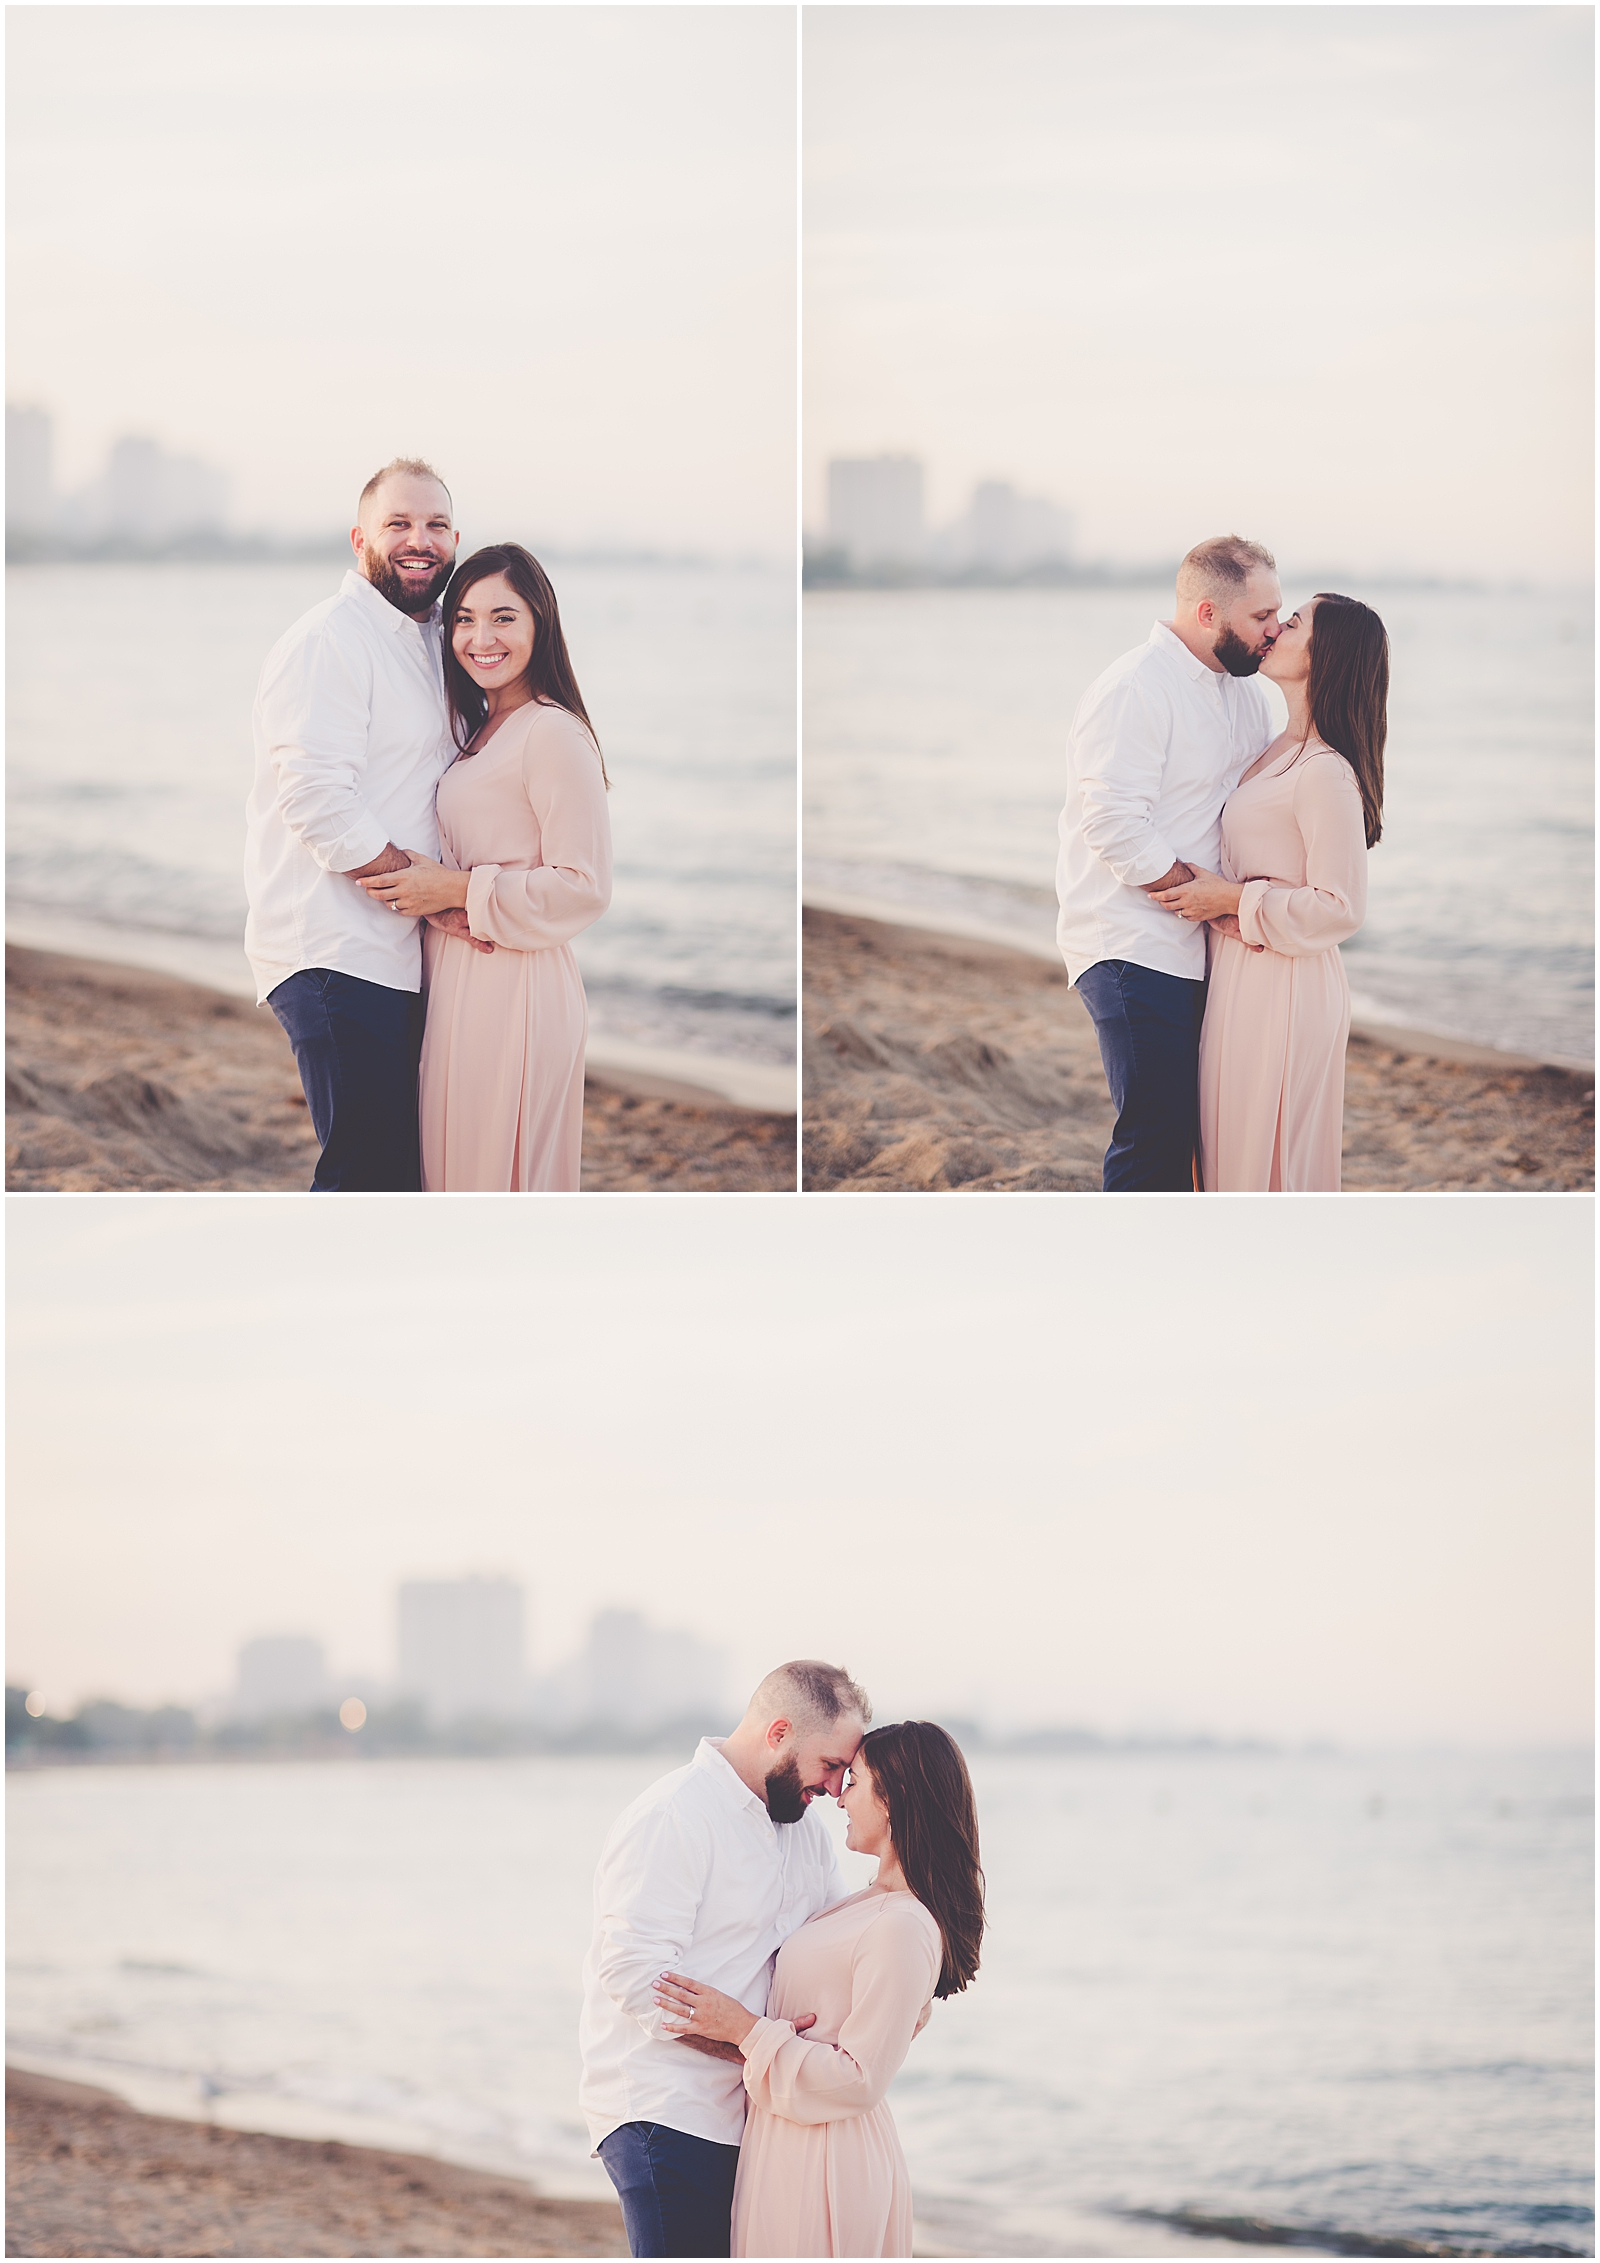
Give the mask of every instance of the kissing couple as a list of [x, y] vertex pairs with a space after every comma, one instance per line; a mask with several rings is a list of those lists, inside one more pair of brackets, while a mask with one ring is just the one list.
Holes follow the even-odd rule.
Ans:
[[311, 1191], [574, 1191], [579, 1187], [587, 1009], [572, 942], [610, 903], [611, 853], [605, 766], [569, 660], [554, 591], [539, 561], [514, 541], [482, 548], [458, 564], [451, 493], [426, 462], [397, 458], [366, 482], [350, 537], [355, 558], [338, 591], [295, 622], [266, 657], [253, 707], [254, 781], [247, 805], [247, 951], [258, 989], [289, 1037], [320, 1149]]
[[[1097, 677], [1078, 705], [1069, 740], [1069, 790], [1060, 823], [1058, 947], [1095, 1028], [1117, 1119], [1102, 1171], [1106, 1191], [1339, 1191], [1349, 988], [1338, 948], [1365, 919], [1368, 851], [1381, 839], [1389, 668], [1388, 638], [1379, 615], [1357, 599], [1322, 591], [1283, 620], [1276, 562], [1263, 546], [1231, 535], [1199, 543], [1179, 565], [1174, 616]], [[1275, 684], [1289, 710], [1282, 732], [1257, 675]]]
[[[937, 1999], [966, 1989], [977, 1972], [984, 1919], [976, 1812], [967, 1766], [951, 1736], [931, 1722], [905, 1722], [869, 1731], [869, 1699], [841, 1667], [800, 1659], [768, 1673], [731, 1736], [702, 1739], [691, 1762], [650, 1786], [613, 1825], [595, 1873], [593, 1938], [583, 1969], [581, 2104], [593, 2143], [619, 2195], [632, 2256], [903, 2257], [912, 2255], [912, 2191], [885, 2093]], [[827, 1795], [846, 1813], [846, 1848], [878, 1860], [873, 1884], [848, 1892], [829, 1830], [811, 1804]]]

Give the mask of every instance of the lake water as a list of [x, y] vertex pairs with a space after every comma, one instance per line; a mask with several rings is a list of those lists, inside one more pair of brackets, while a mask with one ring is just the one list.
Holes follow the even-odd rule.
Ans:
[[[339, 566], [315, 564], [46, 565], [8, 568], [8, 922], [17, 939], [150, 965], [237, 990], [251, 989], [243, 951], [243, 803], [251, 772], [250, 708], [265, 652], [294, 620], [338, 586]], [[578, 941], [598, 1053], [609, 1042], [774, 1067], [793, 1063], [795, 1026], [795, 642], [792, 574], [773, 571], [566, 564], [554, 570], [569, 646], [612, 776], [616, 895], [608, 915]]]
[[[1358, 1014], [1554, 1060], [1593, 1062], [1593, 597], [1367, 590], [1391, 632], [1392, 676], [1384, 839], [1371, 856], [1368, 922], [1343, 951]], [[993, 933], [1052, 952], [1057, 817], [1065, 794], [1065, 739], [1077, 701], [1096, 675], [1170, 612], [1170, 586], [1142, 590], [816, 592], [806, 598], [804, 628], [804, 829], [807, 898]]]
[[[1592, 2254], [1590, 2037], [1592, 1809], [1589, 1757], [1221, 1753], [981, 1757], [975, 1765], [992, 1924], [975, 1988], [939, 2007], [893, 2087], [926, 2253], [1137, 2255], [1231, 2251], [1168, 2222], [1253, 2216], [1314, 2244], [1402, 2239], [1478, 2254]], [[108, 2085], [154, 2109], [195, 2115], [208, 2089], [221, 2118], [246, 2126], [396, 2145], [532, 2175], [563, 2191], [606, 2192], [576, 2110], [575, 2030], [592, 1866], [610, 1819], [664, 1764], [656, 1758], [58, 1768], [9, 1778], [9, 2051], [28, 2065]]]

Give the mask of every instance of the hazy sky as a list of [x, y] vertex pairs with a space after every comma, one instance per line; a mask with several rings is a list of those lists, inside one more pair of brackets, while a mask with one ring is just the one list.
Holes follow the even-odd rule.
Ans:
[[903, 449], [927, 460], [935, 520], [955, 515], [979, 477], [998, 476], [1078, 509], [1085, 552], [1130, 560], [1172, 558], [1200, 536], [1235, 528], [1317, 564], [1553, 578], [1592, 571], [1592, 9], [1584, 6], [819, 7], [805, 25], [805, 435], [807, 523], [823, 522], [823, 466], [830, 455]]
[[1283, 1203], [1267, 1236], [1243, 1231], [1249, 1205], [700, 1198], [428, 1206], [108, 1197], [12, 1201], [8, 1667], [63, 1707], [99, 1690], [145, 1701], [225, 1689], [239, 1641], [259, 1632], [314, 1632], [343, 1671], [391, 1672], [396, 1581], [503, 1569], [527, 1581], [541, 1666], [572, 1650], [596, 1607], [619, 1603], [727, 1646], [742, 1686], [780, 1657], [808, 1651], [845, 1661], [889, 1709], [1377, 1741], [1579, 1739], [1589, 1733], [1591, 1204], [1535, 1197]]
[[64, 484], [98, 472], [111, 439], [132, 428], [231, 472], [238, 523], [343, 528], [367, 473], [397, 451], [430, 456], [451, 480], [462, 515], [541, 542], [604, 540], [792, 556], [795, 464], [795, 20], [783, 7], [16, 6], [9, 11], [9, 396], [53, 410]]

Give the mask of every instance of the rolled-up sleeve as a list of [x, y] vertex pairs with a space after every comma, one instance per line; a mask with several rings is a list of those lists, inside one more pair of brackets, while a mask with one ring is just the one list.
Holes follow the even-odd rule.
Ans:
[[655, 1980], [665, 1970], [684, 1970], [709, 1867], [711, 1847], [704, 1825], [669, 1809], [649, 1814], [618, 1835], [604, 1853], [596, 1881], [597, 1973], [604, 1992], [652, 2038], [671, 2040], [654, 2000]]
[[1252, 879], [1245, 884], [1237, 910], [1243, 940], [1286, 956], [1309, 956], [1335, 947], [1358, 931], [1365, 918], [1368, 856], [1362, 800], [1352, 770], [1341, 755], [1314, 755], [1301, 765], [1294, 787], [1293, 813], [1305, 845], [1306, 884], [1295, 888], [1269, 879]]
[[612, 854], [606, 792], [599, 756], [591, 738], [574, 717], [554, 710], [532, 726], [523, 758], [523, 785], [539, 825], [541, 862], [535, 868], [482, 864], [471, 868], [466, 909], [472, 935], [507, 949], [533, 951], [565, 944], [601, 916], [611, 898]]
[[281, 819], [324, 869], [343, 874], [372, 861], [388, 843], [387, 827], [365, 806], [364, 793], [373, 692], [370, 659], [354, 641], [343, 649], [327, 627], [289, 647], [260, 686], [260, 710]]
[[1080, 835], [1093, 854], [1124, 884], [1142, 888], [1164, 876], [1176, 860], [1176, 853], [1158, 830], [1153, 813], [1167, 764], [1172, 720], [1158, 694], [1137, 677], [1114, 685], [1076, 725], [1076, 765], [1083, 806]]
[[886, 1903], [876, 1922], [863, 1933], [853, 1952], [851, 2005], [835, 2043], [814, 2042], [798, 2035], [791, 2021], [761, 2019], [744, 2039], [745, 2087], [752, 2100], [782, 2119], [814, 2124], [851, 2118], [868, 2112], [882, 2100], [924, 2020], [939, 1968], [939, 1951], [913, 1911], [898, 1914]]

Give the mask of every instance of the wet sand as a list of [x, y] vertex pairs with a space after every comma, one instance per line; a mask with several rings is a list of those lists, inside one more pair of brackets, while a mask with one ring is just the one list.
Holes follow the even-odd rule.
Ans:
[[[1113, 1120], [1092, 1025], [1063, 968], [1021, 951], [808, 908], [804, 928], [804, 1184], [808, 1190], [1096, 1190]], [[1499, 1059], [1477, 1048], [1404, 1033], [1356, 1032], [1346, 1058], [1344, 1190], [1593, 1189], [1593, 1076]]]
[[421, 2157], [329, 2142], [286, 2139], [137, 2113], [108, 2092], [8, 2069], [6, 2078], [7, 2256], [358, 2257], [370, 2256], [525, 2257], [624, 2256], [628, 2252], [619, 2209], [607, 2201], [552, 2200], [518, 2181]]
[[[304, 1191], [318, 1152], [291, 1052], [271, 1011], [172, 977], [9, 945], [7, 949], [7, 1191]], [[618, 1078], [590, 1075], [586, 1089], [583, 1191], [729, 1191], [794, 1189], [795, 1119], [631, 1088]]]

